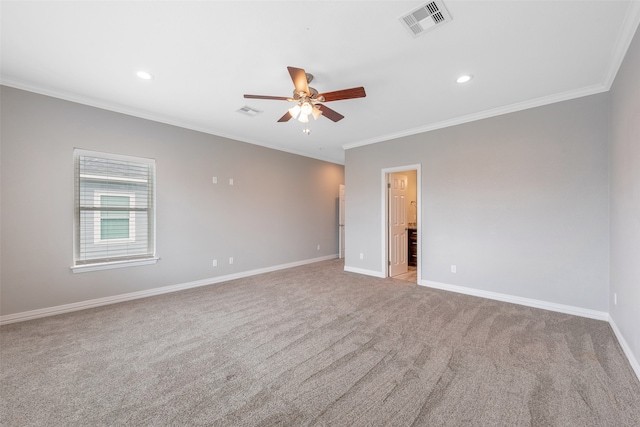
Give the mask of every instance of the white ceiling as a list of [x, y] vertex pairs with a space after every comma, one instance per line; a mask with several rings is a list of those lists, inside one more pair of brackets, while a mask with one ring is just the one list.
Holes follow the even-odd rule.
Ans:
[[[65, 1], [1, 1], [1, 76], [3, 84], [320, 159], [344, 163], [344, 149], [608, 90], [640, 21], [640, 1], [472, 1], [444, 0], [452, 20], [414, 39], [398, 19], [427, 1], [233, 1]], [[285, 101], [243, 99], [243, 93], [291, 97], [293, 87], [286, 66], [302, 68], [316, 77], [311, 85], [321, 92], [364, 86], [368, 97], [331, 102], [326, 105], [347, 117], [336, 124], [323, 117], [310, 123], [311, 135], [302, 134], [303, 125], [297, 121], [276, 123], [291, 105]], [[251, 118], [235, 111], [246, 105], [264, 112]], [[475, 79], [463, 85], [454, 82], [461, 73], [472, 73]], [[156, 77], [145, 82], [135, 76], [137, 70], [146, 70]]]

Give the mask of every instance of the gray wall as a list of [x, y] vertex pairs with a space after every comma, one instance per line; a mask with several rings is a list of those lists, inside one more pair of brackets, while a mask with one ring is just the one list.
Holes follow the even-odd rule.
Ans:
[[[344, 182], [344, 170], [342, 166], [107, 111], [7, 87], [1, 87], [1, 148], [1, 314], [5, 315], [194, 281], [323, 257], [337, 254], [337, 210], [338, 186]], [[69, 268], [72, 264], [73, 196], [73, 147], [157, 159], [157, 253], [161, 260], [155, 265], [73, 274]], [[212, 268], [212, 259], [218, 259], [218, 268]], [[212, 176], [218, 176], [218, 185], [212, 184]], [[228, 257], [234, 257], [234, 265], [228, 265]], [[234, 179], [234, 186], [228, 186], [229, 177]]]
[[[420, 279], [607, 312], [608, 270], [608, 94], [601, 94], [491, 118], [453, 127], [346, 150], [346, 269], [382, 272], [382, 234], [381, 169], [421, 163], [421, 250], [422, 270]], [[450, 273], [451, 264], [457, 265], [457, 273]]]
[[[611, 205], [610, 252], [610, 279], [609, 308], [611, 317], [628, 344], [637, 361], [640, 361], [640, 85], [637, 80], [640, 75], [640, 33], [637, 32], [618, 73], [611, 91], [611, 137], [610, 160], [610, 201]], [[617, 294], [617, 306], [614, 302], [614, 294]]]

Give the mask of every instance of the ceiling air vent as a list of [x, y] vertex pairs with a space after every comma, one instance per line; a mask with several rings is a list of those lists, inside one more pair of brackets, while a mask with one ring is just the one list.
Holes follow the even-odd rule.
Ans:
[[243, 106], [243, 107], [237, 110], [236, 111], [242, 114], [252, 117], [256, 116], [262, 113], [263, 111], [247, 106]]
[[400, 18], [401, 23], [407, 28], [414, 37], [421, 35], [430, 30], [447, 22], [451, 21], [451, 17], [441, 0], [435, 0], [427, 3]]

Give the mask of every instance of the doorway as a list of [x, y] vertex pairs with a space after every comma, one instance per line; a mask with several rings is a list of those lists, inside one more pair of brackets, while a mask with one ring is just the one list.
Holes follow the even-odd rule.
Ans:
[[339, 257], [342, 260], [345, 256], [345, 185], [340, 183], [339, 188], [339, 195], [338, 206], [339, 204], [338, 212], [338, 223]]
[[420, 237], [419, 229], [421, 225], [419, 220], [420, 192], [420, 165], [409, 165], [402, 167], [383, 169], [383, 208], [384, 214], [383, 229], [384, 240], [383, 249], [383, 257], [385, 276], [418, 283], [420, 265]]

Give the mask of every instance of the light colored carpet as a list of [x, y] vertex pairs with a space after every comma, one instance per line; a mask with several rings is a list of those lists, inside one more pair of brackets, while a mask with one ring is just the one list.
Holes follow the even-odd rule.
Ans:
[[342, 260], [333, 260], [200, 288], [0, 327], [1, 423], [6, 426], [160, 426], [164, 425], [265, 426], [640, 426], [640, 385], [607, 323], [598, 321], [421, 287], [408, 282], [368, 277], [344, 272]]

